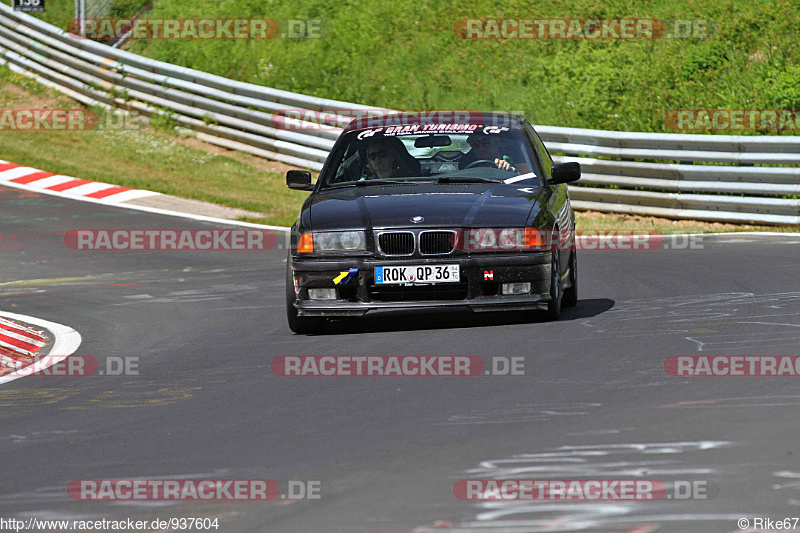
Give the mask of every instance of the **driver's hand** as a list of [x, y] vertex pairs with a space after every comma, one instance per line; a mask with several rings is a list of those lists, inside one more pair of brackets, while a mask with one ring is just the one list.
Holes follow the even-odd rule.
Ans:
[[499, 158], [495, 158], [494, 162], [498, 169], [503, 170], [507, 170], [509, 171], [514, 170], [514, 167], [510, 164], [504, 159]]

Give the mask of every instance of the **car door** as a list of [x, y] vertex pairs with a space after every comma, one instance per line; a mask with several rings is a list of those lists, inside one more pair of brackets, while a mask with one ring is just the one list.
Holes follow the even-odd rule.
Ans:
[[[569, 200], [568, 188], [566, 184], [546, 185], [549, 192], [547, 207], [554, 219], [554, 228], [556, 227], [561, 231], [558, 235], [560, 248], [565, 250], [572, 241], [571, 233], [574, 229], [574, 215]], [[530, 124], [526, 123], [525, 128], [526, 133], [538, 157], [541, 175], [545, 184], [551, 177], [554, 163], [547, 149], [537, 133]], [[563, 273], [568, 267], [570, 253], [561, 253], [560, 258], [560, 268]]]

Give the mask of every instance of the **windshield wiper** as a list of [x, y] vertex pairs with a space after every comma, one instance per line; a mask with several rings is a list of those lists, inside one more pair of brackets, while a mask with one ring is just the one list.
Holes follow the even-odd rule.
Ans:
[[443, 176], [437, 179], [438, 183], [499, 183], [499, 181], [485, 178], [477, 177], [455, 176]]
[[369, 180], [358, 181], [354, 183], [358, 187], [368, 186], [373, 185], [381, 185], [392, 184], [405, 183], [397, 180], [387, 179], [371, 179]]

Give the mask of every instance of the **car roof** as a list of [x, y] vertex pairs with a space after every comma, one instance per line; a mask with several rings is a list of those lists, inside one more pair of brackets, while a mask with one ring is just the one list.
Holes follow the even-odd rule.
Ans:
[[394, 111], [378, 110], [377, 114], [365, 111], [363, 117], [356, 118], [348, 124], [343, 133], [390, 126], [420, 124], [474, 124], [520, 128], [528, 121], [521, 114], [492, 111], [434, 110], [419, 112]]

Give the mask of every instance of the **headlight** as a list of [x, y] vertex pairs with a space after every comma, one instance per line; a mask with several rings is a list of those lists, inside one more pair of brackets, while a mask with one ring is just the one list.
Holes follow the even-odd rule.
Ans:
[[342, 232], [315, 232], [312, 234], [305, 234], [301, 240], [311, 241], [311, 245], [306, 247], [301, 251], [310, 252], [327, 252], [344, 251], [349, 252], [366, 250], [366, 243], [365, 232], [361, 231], [344, 231]]
[[465, 229], [461, 241], [461, 249], [465, 251], [499, 251], [542, 250], [548, 248], [543, 233], [535, 228], [491, 228]]

